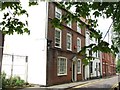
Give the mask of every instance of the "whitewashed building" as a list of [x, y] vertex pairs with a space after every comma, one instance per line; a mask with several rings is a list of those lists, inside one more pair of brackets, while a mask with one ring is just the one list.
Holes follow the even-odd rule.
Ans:
[[[99, 57], [99, 54], [97, 53], [92, 53], [92, 56], [97, 58], [95, 58], [95, 59], [90, 61], [88, 65], [85, 66], [85, 78], [87, 81], [87, 79], [100, 77], [101, 73], [101, 61]], [[87, 30], [86, 31], [86, 46], [90, 46], [88, 45], [93, 44], [97, 42], [93, 39], [91, 39], [89, 34], [91, 33]], [[89, 55], [89, 51], [87, 49], [86, 54]]]
[[[19, 18], [23, 20], [28, 19], [29, 25], [28, 29], [29, 28], [31, 33], [30, 35], [26, 34], [20, 35], [15, 34], [13, 35], [7, 35], [5, 36], [4, 47], [4, 54], [18, 55], [23, 56], [28, 56], [28, 63], [27, 79], [26, 76], [26, 68], [25, 70], [26, 65], [25, 61], [21, 61], [19, 57], [18, 61], [15, 61], [13, 66], [18, 66], [22, 65], [24, 67], [13, 67], [13, 76], [19, 75], [20, 76], [26, 81], [28, 81], [30, 83], [44, 85], [46, 85], [46, 66], [47, 44], [47, 36], [46, 38], [47, 32], [47, 19], [48, 11], [47, 13], [48, 7], [48, 3], [44, 2], [40, 2], [39, 5], [32, 6], [28, 8], [28, 7], [26, 8], [29, 14], [29, 17], [27, 18], [25, 17]], [[6, 74], [7, 72], [8, 78], [11, 74], [11, 67], [12, 63], [11, 61], [11, 57], [3, 57], [3, 62], [2, 71], [5, 71]], [[4, 65], [7, 64], [7, 66]], [[34, 14], [33, 12], [34, 10]]]

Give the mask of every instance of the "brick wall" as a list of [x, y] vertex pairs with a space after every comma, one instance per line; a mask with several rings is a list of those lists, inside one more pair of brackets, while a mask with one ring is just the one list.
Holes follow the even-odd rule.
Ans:
[[[55, 33], [55, 28], [51, 25], [51, 21], [55, 16], [55, 4], [53, 3], [49, 3], [49, 12], [48, 16], [49, 14], [48, 21], [49, 19], [48, 24], [48, 40], [49, 40], [53, 41], [51, 43], [50, 49], [48, 49], [47, 58], [48, 56], [47, 61], [47, 84], [49, 85], [58, 84], [70, 82], [72, 81], [72, 59], [75, 54], [76, 56], [77, 50], [78, 49], [74, 47], [77, 46], [77, 37], [81, 38], [82, 48], [85, 44], [85, 32], [84, 32], [85, 30], [83, 29], [81, 34], [77, 32], [77, 24], [76, 22], [72, 22], [72, 28], [67, 27], [65, 23], [63, 21], [62, 25], [64, 28], [62, 30], [62, 43], [61, 48], [56, 48], [55, 45], [55, 37], [54, 39]], [[59, 76], [57, 74], [57, 59], [59, 56], [66, 57], [67, 59], [67, 75]], [[68, 51], [66, 48], [66, 36], [68, 32], [72, 34], [72, 51]], [[77, 74], [77, 81], [83, 80], [82, 79], [82, 72], [81, 74]], [[82, 56], [78, 56], [78, 58], [82, 58]], [[66, 11], [62, 11], [63, 13]], [[82, 71], [82, 66], [81, 69]]]
[[102, 72], [103, 76], [109, 76], [117, 74], [116, 73], [115, 59], [115, 57], [110, 53], [102, 53]]

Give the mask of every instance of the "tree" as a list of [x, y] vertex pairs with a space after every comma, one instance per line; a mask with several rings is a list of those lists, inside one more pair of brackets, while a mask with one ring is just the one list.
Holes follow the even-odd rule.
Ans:
[[[86, 46], [78, 53], [81, 54], [85, 55], [85, 52], [88, 47], [90, 51], [91, 50], [94, 53], [98, 51], [105, 52], [113, 53], [115, 55], [119, 52], [117, 46], [118, 46], [120, 42], [120, 37], [119, 39], [120, 33], [120, 12], [119, 14], [120, 10], [120, 2], [59, 2], [61, 3], [56, 3], [58, 7], [63, 9], [67, 12], [66, 14], [62, 16], [62, 20], [57, 20], [56, 17], [53, 21], [53, 23], [55, 27], [59, 27], [61, 23], [60, 21], [64, 20], [66, 23], [70, 21], [70, 20], [77, 21], [78, 21], [82, 24], [79, 26], [87, 27], [90, 31], [90, 36], [91, 38], [95, 38], [98, 42], [98, 44], [92, 44], [88, 46]], [[99, 17], [102, 16], [104, 18], [110, 18], [114, 21], [112, 22], [114, 30], [114, 31], [112, 32], [117, 33], [117, 34], [113, 41], [112, 40], [113, 44], [112, 45], [108, 45], [110, 44], [106, 42], [102, 39], [102, 34], [99, 29], [98, 31], [96, 28], [98, 26], [97, 21], [97, 17]], [[93, 57], [89, 56], [85, 56], [85, 59], [93, 59]], [[87, 21], [85, 22], [84, 22], [79, 18], [82, 17]], [[71, 8], [74, 8], [74, 12], [70, 13]], [[96, 18], [91, 18], [93, 16]]]
[[[5, 2], [6, 0], [5, 1], [3, 0], [1, 2], [0, 0], [1, 5], [0, 3], [1, 7], [1, 11], [5, 11], [5, 10], [7, 11], [3, 13], [4, 17], [3, 16], [1, 23], [0, 21], [1, 30], [4, 35], [9, 34], [9, 35], [14, 33], [15, 31], [17, 34], [21, 34], [26, 33], [30, 34], [30, 31], [27, 26], [28, 26], [28, 22], [26, 21], [24, 22], [19, 19], [19, 16], [26, 15], [27, 18], [28, 16], [28, 14], [26, 10], [22, 8], [20, 0], [15, 0], [17, 1], [11, 2], [14, 0], [9, 0], [9, 3], [8, 1], [6, 2]], [[33, 2], [29, 2], [29, 6], [33, 5], [37, 5], [36, 0], [34, 1], [36, 2], [31, 1]]]
[[[28, 14], [27, 11], [23, 9], [19, 0], [16, 1], [18, 2], [10, 2], [11, 1], [15, 1], [13, 0], [9, 0], [9, 2], [5, 2], [7, 0], [0, 0], [0, 7], [1, 11], [6, 11], [2, 14], [4, 15], [2, 21], [0, 21], [0, 35], [2, 31], [3, 36], [7, 34], [14, 34], [16, 32], [17, 34], [21, 34], [26, 33], [30, 34], [30, 31], [27, 26], [28, 26], [28, 22], [26, 21], [24, 22], [19, 19], [19, 16], [26, 15], [28, 18]], [[1, 75], [1, 71], [2, 61], [3, 48], [0, 47], [1, 51], [0, 49], [0, 75]], [[29, 6], [34, 5], [36, 5], [36, 2], [29, 2]], [[2, 40], [1, 39], [0, 41], [2, 41], [2, 44], [5, 42]]]
[[[98, 31], [96, 28], [98, 26], [97, 21], [97, 17], [101, 16], [105, 18], [112, 18], [113, 20], [114, 32], [118, 34], [118, 36], [120, 35], [120, 19], [119, 15], [120, 7], [120, 2], [68, 2], [62, 1], [64, 2], [56, 2], [54, 3], [58, 5], [57, 6], [63, 9], [67, 12], [66, 14], [62, 16], [62, 20], [54, 19], [53, 20], [52, 22], [55, 27], [61, 28], [60, 26], [61, 22], [63, 19], [66, 23], [69, 22], [71, 20], [75, 21], [79, 21], [81, 23], [80, 26], [87, 27], [90, 31], [90, 36], [91, 38], [95, 38], [98, 42], [97, 44], [92, 44], [88, 46], [86, 46], [78, 53], [85, 55], [85, 52], [88, 47], [93, 53], [100, 51], [105, 52], [111, 52], [115, 54], [118, 53], [118, 49], [117, 46], [120, 41], [119, 37], [118, 37], [115, 37], [118, 39], [113, 41], [113, 45], [110, 46], [109, 43], [105, 42], [102, 38], [102, 34], [99, 29]], [[20, 21], [17, 17], [24, 14], [28, 17], [28, 14], [26, 10], [22, 9], [21, 3], [19, 2], [3, 2], [2, 5], [2, 10], [9, 9], [13, 10], [11, 11], [13, 12], [7, 11], [9, 12], [4, 13], [4, 17], [2, 22], [1, 23], [2, 27], [1, 29], [4, 35], [5, 34], [12, 34], [15, 32], [17, 32], [19, 34], [27, 33], [30, 34], [30, 32], [27, 27], [28, 23], [27, 21], [25, 22]], [[29, 6], [38, 4], [37, 1], [39, 0], [35, 0], [35, 2], [29, 2]], [[85, 59], [93, 59], [93, 57], [91, 56], [85, 56]], [[71, 13], [70, 10], [72, 8], [76, 9], [75, 10], [75, 12]], [[79, 18], [82, 17], [87, 21], [85, 22], [84, 22]], [[93, 19], [90, 17], [92, 16], [96, 17]], [[91, 12], [92, 9], [92, 14]], [[114, 45], [115, 44], [117, 45]]]
[[120, 58], [119, 60], [118, 58], [117, 63], [116, 69], [119, 74], [120, 72]]

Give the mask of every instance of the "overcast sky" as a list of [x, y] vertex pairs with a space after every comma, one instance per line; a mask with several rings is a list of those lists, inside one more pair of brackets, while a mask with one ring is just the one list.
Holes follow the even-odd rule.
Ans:
[[[99, 29], [102, 33], [103, 31], [103, 37], [104, 37], [110, 26], [112, 22], [112, 19], [108, 18], [110, 19], [104, 19], [101, 17], [99, 18], [98, 19], [98, 25], [100, 25], [96, 28]], [[105, 41], [108, 41], [108, 33], [105, 39]], [[109, 35], [111, 35], [111, 29], [110, 27]], [[110, 40], [110, 37], [109, 38]]]

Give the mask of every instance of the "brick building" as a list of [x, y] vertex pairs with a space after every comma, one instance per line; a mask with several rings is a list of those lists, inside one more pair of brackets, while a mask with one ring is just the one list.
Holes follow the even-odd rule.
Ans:
[[73, 22], [71, 21], [67, 24], [63, 22], [62, 24], [63, 28], [62, 30], [61, 30], [57, 28], [53, 28], [51, 24], [51, 20], [56, 17], [57, 18], [59, 19], [65, 12], [65, 11], [59, 8], [57, 8], [56, 3], [49, 3], [48, 10], [48, 32], [47, 36], [48, 42], [50, 45], [48, 49], [47, 50], [47, 84], [50, 85], [64, 83], [75, 81], [79, 81], [83, 79], [84, 77], [82, 66], [82, 62], [81, 60], [82, 56], [77, 55], [77, 53], [85, 44], [85, 30], [81, 29], [78, 25], [78, 22]]
[[107, 76], [111, 76], [116, 74], [116, 70], [115, 61], [115, 57], [110, 53], [102, 53], [102, 75], [103, 77]]

